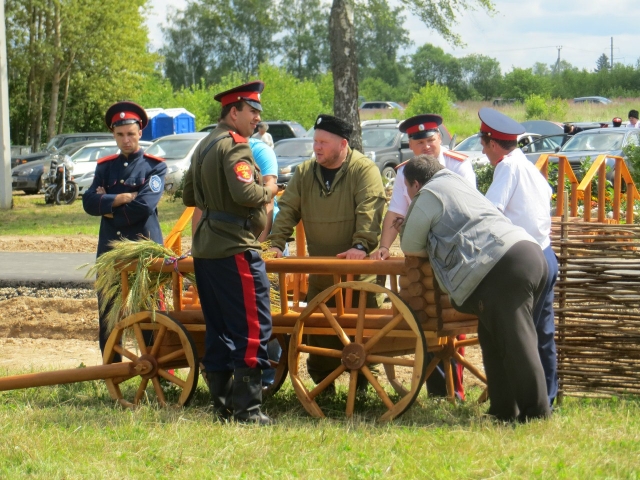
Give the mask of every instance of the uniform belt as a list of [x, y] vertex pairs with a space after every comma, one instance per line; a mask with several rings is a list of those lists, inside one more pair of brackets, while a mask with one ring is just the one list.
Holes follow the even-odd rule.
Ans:
[[205, 218], [212, 220], [216, 220], [237, 225], [248, 231], [252, 231], [252, 215], [245, 217], [233, 214], [227, 212], [217, 211], [205, 211]]

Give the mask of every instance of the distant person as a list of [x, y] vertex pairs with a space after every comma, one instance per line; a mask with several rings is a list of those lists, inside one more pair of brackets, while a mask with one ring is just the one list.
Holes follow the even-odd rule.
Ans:
[[[157, 206], [164, 192], [164, 180], [167, 169], [163, 159], [146, 154], [139, 146], [141, 135], [148, 122], [148, 118], [144, 109], [133, 102], [119, 102], [110, 106], [105, 115], [105, 122], [108, 128], [112, 132], [120, 153], [105, 157], [98, 160], [92, 184], [82, 197], [84, 211], [90, 215], [101, 217], [97, 253], [98, 257], [112, 249], [111, 242], [124, 239], [135, 240], [146, 238], [162, 244], [163, 239], [158, 217]], [[110, 306], [99, 317], [99, 345], [103, 354], [109, 334], [106, 328], [107, 316]], [[118, 362], [122, 359], [119, 354], [114, 354], [113, 362]], [[102, 303], [100, 296], [97, 300]]]
[[564, 124], [564, 134], [567, 135], [571, 136], [581, 132], [585, 129], [576, 126], [572, 124]]
[[638, 122], [639, 114], [637, 110], [633, 109], [631, 111], [630, 109], [628, 116], [629, 122], [627, 125], [628, 128], [640, 128], [640, 124]]
[[622, 119], [619, 117], [614, 117], [612, 121], [613, 127], [621, 127], [622, 123]]
[[264, 122], [260, 122], [258, 125], [258, 132], [251, 137], [259, 140], [263, 142], [267, 145], [272, 148], [274, 147], [274, 143], [271, 134], [267, 133], [269, 126]]

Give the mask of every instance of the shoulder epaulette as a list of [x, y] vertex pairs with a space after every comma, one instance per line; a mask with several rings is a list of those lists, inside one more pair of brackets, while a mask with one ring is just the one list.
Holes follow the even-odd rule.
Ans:
[[236, 143], [248, 143], [248, 140], [244, 137], [235, 132], [231, 131], [229, 131], [229, 133], [235, 142]]
[[450, 150], [448, 150], [442, 153], [445, 155], [455, 160], [461, 161], [462, 162], [466, 160], [467, 159], [467, 155], [463, 154], [462, 153]]
[[144, 152], [143, 156], [159, 162], [163, 162], [165, 161], [163, 158], [152, 155], [145, 153]]
[[396, 172], [397, 171], [407, 163], [408, 163], [409, 160], [405, 160], [407, 161], [403, 162], [395, 167]]
[[115, 159], [119, 157], [119, 154], [113, 154], [99, 159], [97, 160], [97, 164], [101, 164]]

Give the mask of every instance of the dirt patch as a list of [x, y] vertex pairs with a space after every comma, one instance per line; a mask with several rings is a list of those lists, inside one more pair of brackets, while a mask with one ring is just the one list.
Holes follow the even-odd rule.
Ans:
[[79, 253], [92, 253], [97, 251], [97, 236], [89, 235], [75, 235], [73, 236], [40, 236], [36, 237], [24, 236], [0, 236], [0, 251], [13, 252], [23, 252], [27, 251], [36, 252]]

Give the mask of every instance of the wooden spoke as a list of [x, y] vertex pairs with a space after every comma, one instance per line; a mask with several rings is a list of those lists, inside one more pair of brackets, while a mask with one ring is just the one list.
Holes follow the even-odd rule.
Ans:
[[[143, 376], [127, 376], [105, 380], [111, 397], [125, 407], [133, 407], [150, 397], [151, 392], [148, 388], [150, 379], [158, 403], [164, 406], [171, 402], [181, 406], [186, 405], [195, 392], [198, 380], [199, 366], [196, 349], [191, 337], [182, 324], [164, 313], [139, 312], [124, 319], [115, 326], [106, 344], [104, 358], [106, 364], [113, 363], [114, 354], [118, 353], [129, 360], [143, 362], [147, 367]], [[154, 331], [154, 341], [151, 347], [146, 346], [143, 331]], [[169, 373], [168, 369], [181, 369], [186, 372], [186, 380]], [[126, 337], [122, 334], [127, 330], [133, 331], [134, 335]], [[121, 344], [123, 337], [127, 338], [127, 346]], [[142, 353], [138, 356], [131, 352], [136, 349]], [[173, 387], [169, 390], [164, 390], [169, 386]], [[166, 398], [170, 392], [170, 401]]]
[[487, 384], [487, 380], [485, 375], [474, 365], [469, 362], [466, 358], [462, 356], [456, 351], [453, 352], [453, 357], [476, 377], [484, 383]]
[[160, 348], [165, 335], [168, 330], [166, 326], [162, 325], [159, 330], [156, 336], [155, 337], [154, 343], [152, 349], [150, 353], [153, 356], [157, 356], [159, 348]]
[[[348, 372], [349, 376], [345, 410], [346, 416], [351, 417], [358, 407], [358, 376], [363, 375], [372, 386], [386, 411], [380, 418], [381, 421], [389, 421], [401, 415], [416, 399], [424, 382], [426, 365], [424, 359], [427, 345], [424, 333], [406, 304], [393, 292], [376, 284], [352, 281], [339, 283], [323, 291], [311, 300], [296, 321], [289, 346], [289, 369], [293, 387], [302, 405], [314, 417], [324, 417], [324, 413], [316, 401], [318, 394], [337, 381], [342, 373]], [[301, 353], [341, 359], [341, 365], [316, 386], [309, 389], [300, 375]], [[305, 324], [313, 319], [315, 328], [322, 317], [326, 320], [344, 347], [341, 351], [337, 349], [314, 347], [305, 344]], [[332, 298], [338, 300], [343, 288], [358, 298], [357, 316], [347, 331], [340, 323], [342, 316], [334, 314], [326, 304]], [[366, 306], [367, 294], [387, 294], [392, 303], [388, 323], [371, 323]], [[376, 378], [368, 366], [379, 363], [384, 366], [387, 377]], [[402, 369], [402, 376], [398, 375], [397, 369]], [[347, 332], [355, 337], [349, 339]], [[323, 316], [319, 318], [317, 312], [321, 312]], [[376, 309], [377, 318], [380, 311]]]
[[336, 334], [339, 339], [345, 346], [351, 343], [350, 339], [348, 337], [325, 303], [319, 305], [325, 317], [329, 323], [336, 333]]
[[138, 359], [138, 355], [135, 354], [126, 349], [119, 345], [114, 345], [113, 349], [122, 356], [128, 358], [129, 360], [134, 361]]

